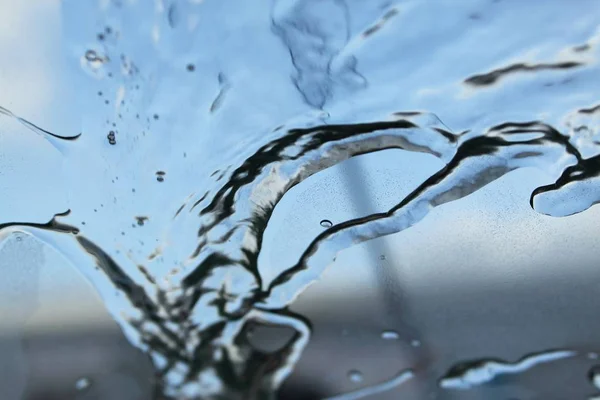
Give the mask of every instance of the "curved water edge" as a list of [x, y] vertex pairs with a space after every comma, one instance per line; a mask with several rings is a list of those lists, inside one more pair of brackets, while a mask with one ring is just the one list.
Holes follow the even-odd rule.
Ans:
[[[467, 96], [482, 92], [483, 105], [474, 104], [457, 132], [442, 122], [455, 117], [442, 103], [428, 111], [391, 111], [380, 98], [390, 96], [389, 104], [405, 104], [412, 87], [366, 96], [373, 87], [366, 65], [385, 75], [388, 70], [374, 64], [368, 50], [386, 46], [385, 33], [409, 22], [405, 17], [414, 5], [366, 4], [364, 16], [352, 11], [357, 5], [343, 0], [324, 0], [317, 5], [301, 0], [269, 2], [269, 12], [244, 15], [237, 28], [263, 32], [270, 47], [281, 46], [291, 72], [269, 52], [255, 69], [279, 69], [293, 87], [302, 106], [284, 107], [276, 127], [256, 108], [250, 108], [248, 124], [238, 123], [239, 113], [230, 104], [249, 102], [235, 89], [245, 83], [255, 99], [279, 101], [277, 75], [268, 97], [252, 84], [258, 80], [227, 64], [243, 63], [244, 46], [234, 43], [231, 54], [200, 52], [191, 38], [212, 33], [201, 23], [204, 12], [230, 16], [214, 2], [159, 2], [155, 11], [136, 2], [104, 2], [103, 26], [77, 58], [84, 73], [102, 85], [97, 94], [103, 107], [76, 137], [47, 131], [0, 106], [0, 118], [12, 118], [50, 142], [64, 157], [67, 180], [70, 186], [69, 212], [58, 214], [48, 222], [9, 221], [0, 226], [2, 237], [17, 231], [32, 235], [57, 250], [89, 279], [129, 340], [152, 357], [164, 394], [175, 397], [230, 398], [270, 398], [295, 366], [311, 335], [310, 322], [287, 309], [318, 278], [339, 252], [351, 246], [411, 228], [428, 216], [436, 207], [466, 197], [508, 173], [521, 168], [538, 168], [550, 177], [547, 184], [534, 190], [529, 201], [535, 211], [558, 218], [579, 213], [600, 202], [600, 142], [597, 125], [600, 106], [584, 96], [562, 121], [539, 112], [536, 103], [513, 119], [485, 103], [507, 81], [506, 94], [542, 75], [550, 87], [564, 86], [571, 73], [586, 74], [593, 66], [599, 34], [588, 35], [585, 43], [529, 62], [523, 55], [496, 67], [482, 66], [477, 73], [460, 68], [453, 79]], [[393, 149], [432, 155], [445, 165], [389, 210], [341, 222], [322, 221], [323, 230], [291, 265], [281, 265], [276, 278], [266, 281], [258, 262], [265, 232], [275, 208], [287, 192], [310, 177], [356, 156]], [[254, 348], [247, 338], [255, 324], [290, 327], [295, 333], [289, 341], [271, 354]], [[419, 372], [406, 371], [389, 381], [338, 398], [357, 398], [401, 385]], [[412, 50], [418, 67], [402, 73], [415, 82], [430, 66], [430, 51]], [[200, 119], [207, 131], [200, 135], [188, 127], [187, 113]], [[430, 83], [416, 91], [420, 96], [449, 87]], [[403, 41], [407, 55], [400, 65], [411, 65], [410, 48], [422, 45]], [[194, 77], [200, 85], [175, 85], [182, 77]], [[82, 181], [98, 183], [99, 189], [80, 190]], [[521, 367], [508, 364], [497, 370], [512, 373]], [[139, 23], [139, 33], [126, 21], [133, 15]], [[65, 12], [86, 6], [70, 2]], [[516, 89], [515, 104], [527, 97]], [[446, 104], [457, 97], [442, 95]], [[85, 169], [96, 162], [98, 172]], [[127, 34], [140, 41], [128, 44]], [[227, 62], [211, 64], [222, 56]], [[215, 140], [212, 129], [224, 138]]]
[[[198, 204], [187, 206], [199, 210], [198, 247], [190, 257], [194, 264], [177, 284], [166, 289], [150, 282], [138, 282], [90, 239], [80, 233], [79, 229], [59, 222], [68, 218], [69, 212], [58, 215], [46, 224], [9, 223], [3, 226], [5, 232], [18, 230], [31, 234], [55, 248], [81, 270], [95, 286], [130, 340], [151, 355], [161, 375], [165, 377], [166, 394], [190, 393], [217, 396], [229, 390], [236, 390], [248, 396], [249, 390], [270, 394], [291, 371], [310, 335], [307, 322], [284, 311], [297, 296], [319, 277], [338, 252], [350, 246], [409, 228], [424, 218], [435, 207], [465, 197], [512, 170], [525, 167], [535, 167], [558, 176], [556, 183], [534, 190], [531, 204], [536, 207], [538, 196], [559, 196], [563, 201], [557, 202], [557, 215], [563, 215], [565, 207], [578, 213], [600, 200], [600, 191], [587, 191], [588, 197], [568, 193], [583, 183], [597, 178], [600, 171], [596, 157], [584, 160], [568, 138], [549, 125], [538, 122], [508, 123], [493, 127], [479, 135], [456, 135], [437, 127], [421, 127], [406, 118], [395, 121], [363, 124], [319, 126], [315, 128], [292, 130], [263, 146], [236, 169], [216, 193]], [[275, 206], [287, 191], [306, 178], [353, 156], [390, 148], [431, 153], [442, 158], [453, 154], [446, 166], [427, 180], [389, 211], [335, 224], [327, 229], [312, 242], [295, 265], [288, 268], [268, 284], [261, 281], [257, 261], [263, 234]], [[243, 336], [249, 322], [291, 326], [297, 333], [290, 343], [274, 354], [257, 356]], [[238, 268], [256, 279], [248, 286], [229, 286], [227, 281], [214, 282], [213, 277], [228, 268]], [[268, 373], [256, 368], [257, 357], [270, 365]], [[552, 215], [552, 201], [543, 199], [545, 213]], [[204, 314], [211, 307], [217, 312], [211, 319]], [[235, 200], [250, 203], [251, 207], [238, 207]], [[114, 301], [114, 289], [118, 292], [119, 302]], [[573, 199], [575, 204], [566, 204], [565, 199]]]

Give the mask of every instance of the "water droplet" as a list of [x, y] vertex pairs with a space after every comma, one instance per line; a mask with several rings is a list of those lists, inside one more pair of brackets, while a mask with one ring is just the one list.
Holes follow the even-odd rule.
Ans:
[[333, 226], [333, 224], [330, 220], [324, 219], [325, 220], [321, 220], [320, 225], [325, 228], [329, 228]]
[[398, 332], [391, 330], [387, 330], [383, 332], [382, 331], [381, 337], [386, 340], [397, 340], [400, 338], [400, 334], [399, 336]]
[[411, 341], [411, 346], [414, 347], [420, 347], [421, 345], [421, 341], [416, 339]]
[[111, 130], [107, 136], [108, 141], [110, 145], [115, 145], [116, 143], [116, 139], [115, 132]]
[[91, 62], [99, 60], [102, 60], [94, 50], [87, 50], [85, 54], [85, 58], [89, 61]]
[[591, 368], [588, 373], [588, 379], [589, 377], [591, 383], [598, 389], [600, 389], [600, 365], [596, 365]]
[[352, 382], [357, 383], [361, 382], [363, 380], [363, 376], [361, 372], [357, 370], [352, 370], [348, 372], [348, 377]]
[[83, 57], [82, 62], [82, 66], [86, 65], [91, 69], [88, 69], [92, 72], [99, 70], [108, 60], [108, 57], [100, 54], [95, 50], [90, 50], [86, 51]]
[[91, 381], [89, 378], [83, 377], [81, 378], [80, 378], [76, 381], [75, 386], [76, 390], [81, 391], [88, 389], [91, 385]]

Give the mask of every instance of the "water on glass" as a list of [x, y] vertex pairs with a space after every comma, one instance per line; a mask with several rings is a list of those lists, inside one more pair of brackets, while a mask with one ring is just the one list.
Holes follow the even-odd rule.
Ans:
[[[596, 2], [547, 1], [542, 8], [535, 2], [498, 1], [278, 0], [237, 1], [191, 0], [67, 0], [60, 5], [63, 48], [77, 100], [70, 106], [74, 129], [54, 129], [17, 113], [7, 103], [0, 106], [0, 119], [35, 134], [36, 145], [60, 159], [59, 174], [66, 198], [52, 213], [23, 219], [19, 213], [1, 222], [3, 238], [15, 232], [30, 235], [56, 249], [88, 278], [131, 343], [151, 356], [164, 394], [178, 398], [265, 398], [273, 395], [299, 359], [312, 331], [305, 318], [288, 310], [293, 301], [318, 279], [340, 251], [360, 243], [412, 228], [439, 206], [462, 199], [514, 170], [536, 167], [548, 180], [530, 194], [530, 207], [542, 214], [559, 218], [582, 212], [600, 201], [600, 110], [597, 56], [600, 39], [600, 9]], [[310, 177], [353, 157], [392, 150], [400, 158], [411, 152], [436, 157], [443, 166], [390, 208], [347, 221], [323, 215], [313, 222], [319, 232], [291, 263], [261, 263], [263, 246], [277, 246], [263, 240], [273, 212], [284, 195]], [[573, 356], [568, 350], [526, 356], [516, 364], [492, 359], [458, 365], [439, 381], [441, 388], [464, 389], [487, 383], [503, 374], [517, 374], [536, 365]], [[272, 352], [258, 351], [248, 340], [251, 325], [282, 326], [293, 331], [290, 340]], [[339, 398], [358, 398], [394, 388], [417, 377], [420, 372], [407, 369], [390, 380]], [[397, 339], [396, 331], [381, 332], [382, 339]], [[348, 375], [355, 384], [363, 381], [356, 370]], [[564, 23], [552, 23], [558, 14]]]

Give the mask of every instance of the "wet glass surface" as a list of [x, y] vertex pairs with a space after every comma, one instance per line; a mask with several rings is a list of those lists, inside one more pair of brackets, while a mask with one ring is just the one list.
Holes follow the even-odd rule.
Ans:
[[362, 399], [587, 399], [600, 394], [596, 306], [598, 287], [600, 168], [598, 49], [600, 38], [600, 4], [591, 0], [535, 2], [531, 1], [229, 0], [75, 0], [34, 2], [0, 1], [0, 187], [1, 199], [0, 290], [0, 398], [5, 399]]

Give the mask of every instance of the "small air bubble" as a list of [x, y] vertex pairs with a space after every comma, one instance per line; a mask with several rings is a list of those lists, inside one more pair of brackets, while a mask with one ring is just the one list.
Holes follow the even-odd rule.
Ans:
[[361, 372], [357, 370], [352, 370], [348, 372], [348, 377], [352, 382], [357, 383], [361, 382], [363, 380], [363, 376]]
[[329, 228], [333, 226], [333, 224], [330, 220], [324, 219], [325, 220], [321, 220], [320, 225], [325, 228]]
[[91, 386], [91, 381], [89, 378], [83, 377], [81, 378], [80, 378], [76, 381], [75, 386], [76, 390], [81, 391], [85, 390]]
[[137, 216], [135, 217], [138, 226], [142, 226], [144, 225], [147, 220], [148, 222], [148, 217], [144, 216]]
[[107, 136], [108, 141], [110, 145], [115, 145], [116, 143], [116, 139], [115, 132], [111, 130]]
[[392, 330], [389, 330], [382, 332], [381, 337], [386, 340], [396, 340], [400, 338], [400, 336], [398, 333], [398, 332]]
[[415, 339], [411, 341], [411, 346], [417, 348], [415, 347], [420, 347], [421, 345], [421, 341]]
[[88, 67], [90, 72], [97, 73], [100, 68], [108, 61], [108, 57], [102, 55], [95, 51], [90, 49], [86, 51], [82, 59], [82, 66]]

